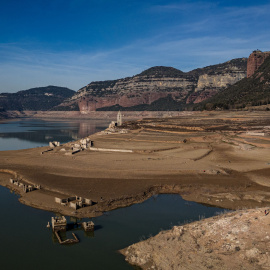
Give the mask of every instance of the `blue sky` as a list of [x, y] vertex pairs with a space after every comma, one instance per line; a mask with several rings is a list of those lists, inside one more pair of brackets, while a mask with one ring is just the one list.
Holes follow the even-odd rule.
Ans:
[[247, 57], [255, 49], [266, 51], [270, 50], [270, 18], [269, 14], [270, 6], [270, 1], [230, 1], [215, 1], [125, 0], [0, 0], [0, 92], [14, 92], [32, 87], [52, 85], [63, 86], [76, 90], [93, 81], [102, 80], [116, 79], [135, 75], [148, 68], [157, 65], [170, 66], [186, 71], [205, 66], [224, 62], [234, 58]]

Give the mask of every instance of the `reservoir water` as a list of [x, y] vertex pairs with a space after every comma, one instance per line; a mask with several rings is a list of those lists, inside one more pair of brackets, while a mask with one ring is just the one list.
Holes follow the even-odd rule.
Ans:
[[[88, 234], [81, 230], [74, 231], [80, 240], [79, 244], [64, 246], [58, 244], [51, 230], [46, 228], [47, 222], [56, 214], [22, 205], [18, 201], [18, 196], [0, 185], [0, 204], [1, 208], [0, 231], [0, 247], [1, 269], [67, 269], [83, 269], [106, 270], [137, 269], [125, 262], [124, 257], [116, 251], [156, 234], [161, 230], [169, 229], [173, 226], [205, 217], [210, 217], [221, 211], [221, 209], [202, 205], [184, 200], [178, 195], [157, 195], [142, 203], [108, 212], [102, 216], [92, 219], [95, 224], [95, 232]], [[74, 120], [68, 121], [45, 121], [28, 119], [30, 120], [9, 121], [0, 123], [0, 150], [11, 150], [48, 145], [49, 141], [56, 140], [62, 143], [83, 137], [103, 129], [108, 126], [108, 121], [79, 121]], [[74, 222], [73, 218], [68, 218], [68, 222]], [[66, 237], [71, 238], [71, 230]]]

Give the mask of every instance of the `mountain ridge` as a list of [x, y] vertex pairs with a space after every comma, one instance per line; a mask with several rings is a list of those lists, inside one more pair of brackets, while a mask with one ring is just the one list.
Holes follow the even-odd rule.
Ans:
[[259, 67], [254, 71], [252, 75], [239, 81], [235, 84], [222, 91], [215, 96], [201, 103], [194, 107], [194, 109], [199, 110], [208, 109], [206, 110], [223, 109], [241, 109], [246, 107], [264, 105], [270, 104], [270, 54]]
[[214, 95], [221, 90], [245, 77], [247, 68], [247, 58], [238, 58], [219, 64], [205, 67], [186, 72], [171, 67], [159, 66], [149, 68], [136, 75], [116, 80], [98, 81], [92, 82], [78, 90], [76, 94], [55, 108], [59, 110], [65, 110], [77, 103], [81, 113], [85, 114], [89, 112], [113, 107], [136, 108], [136, 106], [150, 105], [160, 99], [165, 99], [170, 95], [174, 101], [182, 105], [197, 103]]
[[18, 110], [16, 111], [31, 110], [35, 111], [38, 110], [49, 110], [63, 102], [67, 98], [71, 97], [75, 92], [75, 91], [65, 87], [61, 87], [49, 85], [45, 87], [37, 87], [25, 90], [21, 90], [15, 93], [0, 93], [0, 108], [3, 110]]

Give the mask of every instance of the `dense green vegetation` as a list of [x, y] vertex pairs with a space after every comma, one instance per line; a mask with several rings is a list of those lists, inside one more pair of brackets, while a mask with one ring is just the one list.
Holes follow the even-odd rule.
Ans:
[[240, 109], [244, 108], [248, 106], [254, 106], [270, 104], [270, 57], [268, 57], [260, 67], [254, 74], [254, 75], [248, 78], [245, 78], [233, 85], [224, 90], [208, 100], [194, 106], [194, 110], [198, 110], [231, 109]]
[[[112, 93], [112, 89], [115, 85], [118, 80], [108, 80], [104, 81], [97, 81], [93, 82], [77, 91], [79, 93], [82, 91], [90, 91], [91, 95], [99, 97]], [[106, 92], [105, 90], [106, 88]]]
[[181, 77], [184, 73], [182, 71], [172, 67], [159, 66], [155, 66], [155, 67], [150, 68], [135, 76], [143, 76], [150, 77], [154, 76], [156, 78], [169, 77], [178, 78], [176, 77]]
[[46, 87], [32, 88], [32, 89], [20, 91], [16, 93], [4, 93], [0, 94], [0, 107], [4, 110], [16, 110], [20, 111], [27, 110], [31, 110], [35, 111], [37, 110], [41, 111], [45, 110], [49, 110], [63, 102], [66, 99], [74, 95], [75, 91], [71, 90], [67, 88], [54, 86], [48, 86]]
[[238, 59], [233, 59], [231, 60], [220, 64], [207, 66], [203, 68], [201, 68], [195, 69], [189, 72], [188, 73], [188, 74], [193, 75], [203, 75], [201, 74], [215, 75], [224, 73], [229, 66], [235, 66], [239, 68], [244, 71], [248, 70], [247, 69], [247, 58], [236, 58]]
[[181, 103], [174, 100], [171, 95], [169, 95], [165, 98], [161, 98], [151, 103], [150, 105], [146, 104], [142, 104], [134, 106], [128, 107], [123, 107], [118, 104], [113, 106], [107, 107], [105, 107], [97, 109], [99, 111], [119, 111], [117, 110], [126, 111], [180, 111], [186, 108], [186, 105]]
[[[149, 104], [142, 104], [130, 107], [122, 107], [117, 104], [113, 106], [100, 108], [99, 111], [131, 110], [138, 111], [164, 111], [193, 110], [232, 109], [240, 109], [250, 105], [257, 106], [255, 105], [270, 104], [270, 57], [268, 57], [258, 71], [250, 78], [243, 79], [234, 85], [222, 91], [210, 99], [198, 104], [185, 104], [186, 98], [180, 102], [175, 100], [169, 95], [165, 98], [161, 98]], [[7, 110], [16, 110], [20, 111], [29, 110], [48, 110], [71, 111], [79, 111], [79, 109], [77, 101], [69, 100], [76, 92], [67, 88], [52, 86], [45, 87], [34, 88], [14, 93], [4, 93], [0, 94], [0, 112], [4, 112]], [[204, 67], [186, 73], [172, 67], [158, 66], [150, 68], [137, 75], [133, 76], [138, 78], [136, 82], [147, 82], [153, 78], [170, 78], [185, 77], [186, 80], [197, 82], [199, 75], [203, 74], [214, 75], [226, 73], [233, 67], [237, 67], [242, 70], [246, 70], [247, 58], [238, 58], [221, 64]], [[131, 91], [130, 96], [132, 95], [132, 89], [125, 89], [114, 87], [117, 82], [126, 83], [132, 78], [128, 77], [118, 80], [97, 81], [91, 83], [77, 92], [83, 92], [83, 97], [94, 96], [99, 97], [122, 94], [126, 91]], [[155, 91], [182, 92], [183, 88], [179, 87], [163, 88], [156, 87]], [[148, 91], [146, 83], [145, 91]], [[191, 89], [190, 94], [195, 91]]]
[[[180, 78], [186, 80], [195, 85], [197, 83], [199, 76], [203, 74], [214, 75], [225, 74], [229, 73], [235, 69], [235, 67], [246, 73], [247, 65], [247, 58], [237, 58], [239, 59], [234, 59], [221, 64], [213, 65], [202, 68], [196, 69], [187, 73], [172, 67], [160, 66], [152, 67], [144, 71], [137, 75], [117, 80], [99, 81], [92, 82], [78, 91], [78, 94], [82, 95], [86, 97], [105, 97], [111, 95], [128, 94], [132, 94], [133, 90], [129, 83], [134, 83], [136, 87], [139, 83], [143, 91], [152, 91], [153, 79], [166, 79], [170, 80], [170, 78]], [[174, 87], [174, 89], [170, 87], [164, 88], [164, 86], [158, 87], [154, 90], [156, 92], [171, 91], [175, 91], [182, 92], [183, 88], [182, 84], [181, 87]]]
[[64, 106], [60, 105], [61, 106], [56, 106], [50, 109], [52, 111], [78, 111], [80, 110], [78, 104], [79, 103], [72, 103], [72, 104]]
[[137, 75], [135, 76], [149, 76], [147, 77], [153, 76], [158, 78], [165, 77], [176, 77], [174, 78], [190, 75], [196, 75], [198, 76], [204, 74], [212, 75], [222, 73], [224, 73], [229, 66], [236, 66], [242, 70], [246, 70], [247, 68], [247, 58], [237, 58], [220, 64], [207, 66], [203, 68], [201, 68], [195, 69], [189, 72], [182, 72], [182, 71], [172, 67], [158, 66], [153, 67], [148, 69]]

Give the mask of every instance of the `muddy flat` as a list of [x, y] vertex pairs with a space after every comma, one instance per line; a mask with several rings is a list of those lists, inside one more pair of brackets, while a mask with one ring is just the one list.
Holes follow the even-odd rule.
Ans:
[[[217, 112], [182, 113], [177, 116], [164, 118], [151, 118], [126, 122], [120, 127], [111, 128], [87, 137], [83, 140], [71, 142], [55, 147], [45, 147], [14, 151], [0, 151], [0, 184], [14, 190], [21, 195], [20, 201], [30, 206], [78, 217], [92, 217], [100, 215], [105, 211], [141, 202], [157, 193], [178, 193], [185, 199], [219, 207], [239, 210], [224, 215], [181, 226], [176, 226], [171, 230], [162, 232], [147, 240], [133, 245], [121, 251], [129, 263], [136, 265], [143, 269], [269, 269], [270, 255], [269, 237], [270, 216], [269, 212], [270, 196], [270, 117], [268, 112]], [[77, 209], [72, 208], [69, 199], [77, 196], [73, 203], [88, 199], [93, 203]], [[25, 193], [22, 188], [26, 187], [41, 187]]]
[[[123, 126], [98, 133], [87, 137], [93, 142], [93, 146], [74, 153], [74, 148], [82, 145], [80, 141], [68, 143], [52, 149], [45, 147], [14, 151], [4, 151], [0, 153], [1, 184], [14, 189], [21, 194], [21, 201], [34, 207], [51, 210], [57, 210], [64, 214], [89, 217], [99, 215], [104, 211], [142, 201], [157, 193], [179, 193], [185, 199], [231, 209], [269, 205], [270, 199], [270, 127], [269, 112], [211, 112], [193, 113], [189, 112], [176, 117], [162, 118], [151, 118], [135, 121], [125, 122]], [[75, 195], [93, 200], [95, 204], [91, 206], [75, 210], [55, 202], [55, 197], [67, 197]], [[27, 193], [23, 193], [21, 189], [9, 182], [10, 175], [24, 183], [41, 185], [42, 189]]]

